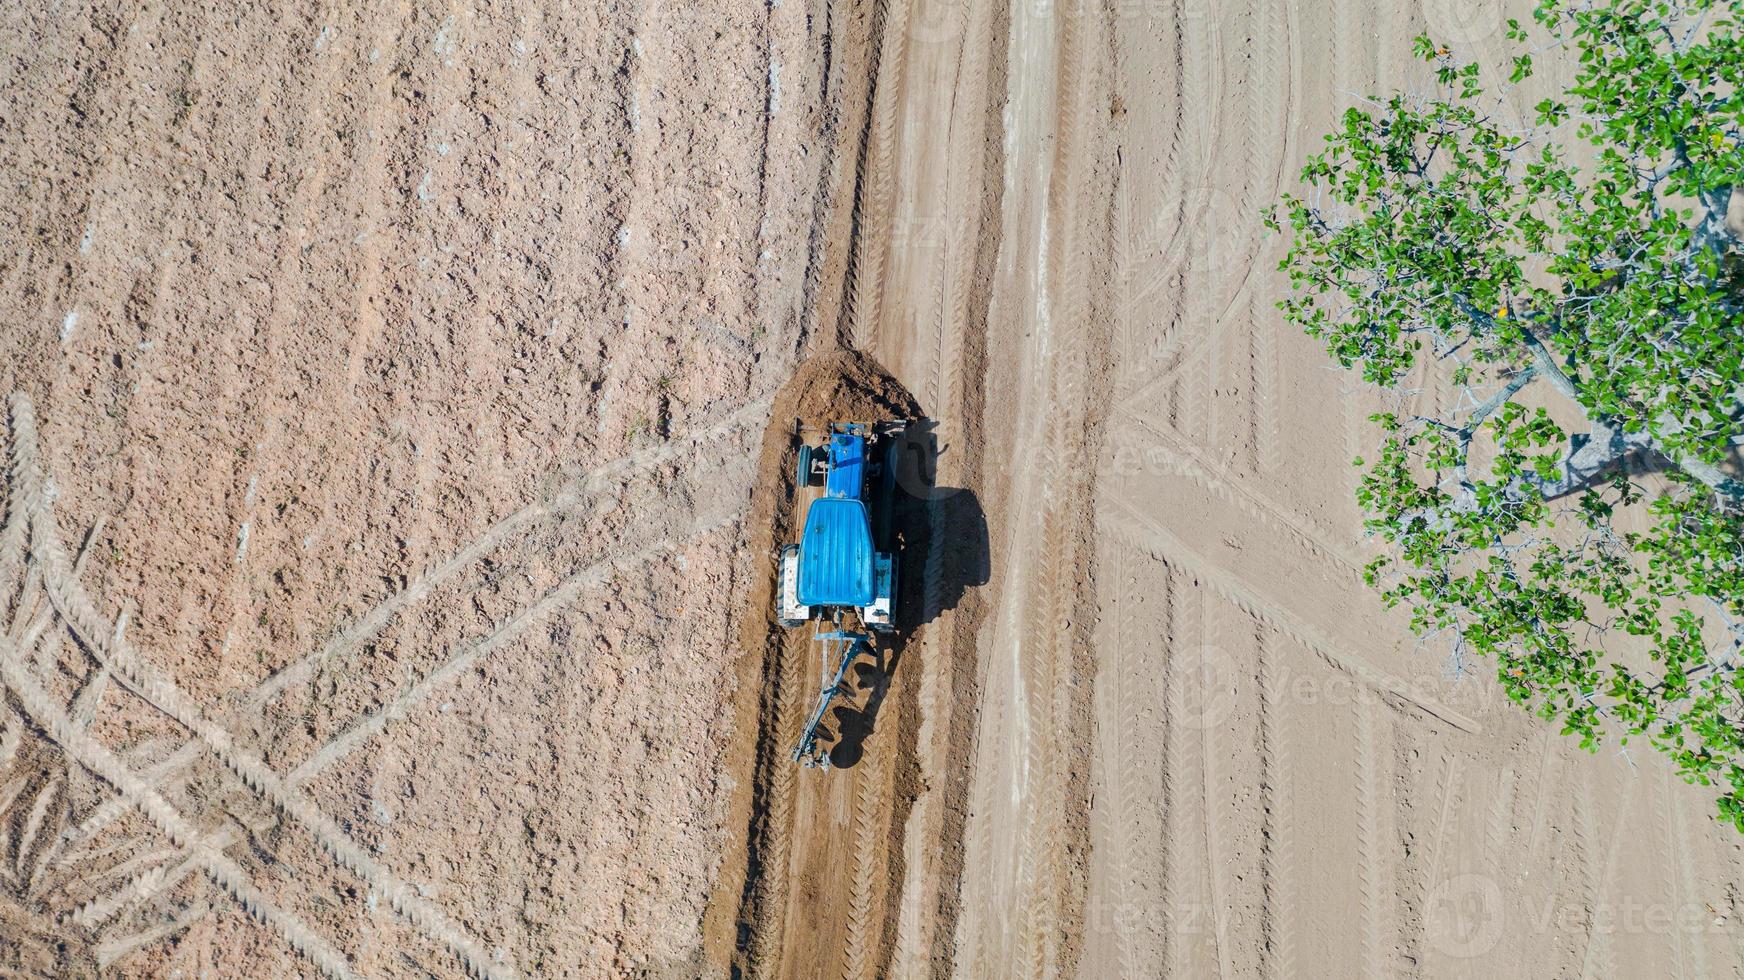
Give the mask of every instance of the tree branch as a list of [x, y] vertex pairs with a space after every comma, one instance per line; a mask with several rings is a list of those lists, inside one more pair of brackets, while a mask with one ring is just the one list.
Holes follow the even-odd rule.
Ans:
[[1525, 344], [1532, 355], [1536, 366], [1559, 392], [1578, 404], [1578, 399], [1574, 382], [1556, 361], [1551, 351], [1529, 330], [1522, 330], [1522, 334]]

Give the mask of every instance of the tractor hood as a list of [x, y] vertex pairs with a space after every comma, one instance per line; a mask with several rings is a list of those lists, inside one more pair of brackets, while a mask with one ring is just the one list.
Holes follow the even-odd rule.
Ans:
[[865, 439], [856, 435], [838, 433], [832, 436], [828, 444], [829, 464], [826, 482], [825, 496], [833, 498], [861, 498], [865, 475]]

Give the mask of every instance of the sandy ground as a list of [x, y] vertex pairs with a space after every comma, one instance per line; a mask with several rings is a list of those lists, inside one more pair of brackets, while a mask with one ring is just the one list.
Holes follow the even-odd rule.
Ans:
[[[0, 11], [0, 387], [9, 401], [0, 620], [0, 973], [28, 975], [711, 976], [1734, 976], [1744, 971], [1739, 844], [1654, 757], [1580, 754], [1404, 632], [1357, 580], [1364, 558], [1348, 459], [1366, 449], [1372, 400], [1275, 317], [1277, 250], [1257, 221], [1338, 110], [1374, 88], [1409, 83], [1406, 39], [1424, 27], [1498, 62], [1504, 9], [1483, 4], [1079, 2], [648, 3], [490, 7], [13, 4]], [[786, 425], [801, 360], [841, 346], [875, 357], [932, 420], [907, 515], [910, 614], [872, 728], [852, 766], [824, 774], [784, 764], [817, 680], [809, 643], [767, 629], [770, 548], [788, 530]]]

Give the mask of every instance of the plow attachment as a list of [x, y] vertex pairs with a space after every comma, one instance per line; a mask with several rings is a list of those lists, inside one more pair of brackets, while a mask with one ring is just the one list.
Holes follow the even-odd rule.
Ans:
[[[870, 634], [838, 629], [815, 635], [820, 647], [822, 668], [827, 679], [814, 711], [810, 717], [792, 754], [793, 760], [807, 767], [830, 768], [829, 754], [819, 748], [819, 727], [832, 701], [838, 696], [852, 692], [844, 683], [849, 666], [862, 651], [872, 652], [872, 638]], [[835, 664], [833, 676], [828, 673], [833, 659]]]

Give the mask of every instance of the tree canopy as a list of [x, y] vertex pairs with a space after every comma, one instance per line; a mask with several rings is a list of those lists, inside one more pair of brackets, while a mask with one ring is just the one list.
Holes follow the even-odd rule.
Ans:
[[[1669, 756], [1685, 779], [1718, 787], [1720, 816], [1744, 832], [1744, 488], [1736, 455], [1744, 439], [1744, 242], [1727, 212], [1744, 180], [1744, 1], [1544, 0], [1529, 23], [1507, 22], [1514, 54], [1506, 83], [1487, 85], [1481, 68], [1425, 36], [1414, 42], [1432, 88], [1349, 109], [1302, 171], [1303, 196], [1286, 195], [1266, 220], [1290, 239], [1281, 267], [1293, 286], [1281, 312], [1367, 381], [1398, 393], [1423, 361], [1449, 374], [1463, 397], [1448, 418], [1411, 413], [1406, 397], [1377, 417], [1384, 439], [1359, 481], [1367, 529], [1386, 546], [1365, 573], [1390, 603], [1409, 605], [1417, 631], [1450, 635], [1460, 654], [1489, 658], [1507, 695], [1594, 749], [1606, 737], [1646, 739]], [[1506, 99], [1529, 86], [1536, 57], [1572, 80], [1519, 118]]]

